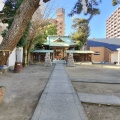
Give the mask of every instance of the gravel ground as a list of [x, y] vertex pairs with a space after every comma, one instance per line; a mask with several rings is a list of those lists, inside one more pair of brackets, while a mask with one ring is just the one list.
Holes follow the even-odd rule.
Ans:
[[[120, 97], [120, 84], [113, 84], [99, 83], [102, 79], [103, 83], [105, 81], [114, 81], [112, 82], [119, 81], [120, 79], [120, 69], [104, 68], [96, 66], [83, 66], [77, 65], [79, 66], [71, 67], [66, 67], [67, 72], [71, 80], [74, 87], [77, 92], [88, 93], [104, 94], [111, 95], [115, 95], [119, 97]], [[86, 103], [82, 103], [88, 116], [89, 120], [120, 120], [120, 107], [114, 106], [110, 106]], [[79, 82], [84, 79], [88, 81], [89, 82]], [[95, 83], [90, 83], [91, 80], [95, 79]]]
[[[43, 90], [49, 78], [54, 67], [55, 66], [49, 67], [44, 67], [44, 64], [40, 64], [38, 65], [32, 65], [23, 69], [24, 70], [20, 73], [10, 73], [0, 74], [0, 85], [2, 86], [6, 86], [7, 89], [4, 101], [4, 103], [0, 105], [0, 120], [30, 120], [32, 116], [37, 104]], [[77, 66], [75, 67], [66, 67], [66, 69], [74, 87], [77, 92], [91, 93], [102, 94], [116, 95], [116, 96], [120, 97], [120, 84], [107, 84], [101, 83], [103, 84], [97, 83], [98, 81], [102, 79], [104, 81], [109, 80], [118, 81], [120, 77], [120, 69], [111, 69], [99, 67], [85, 66]], [[88, 116], [89, 120], [120, 120], [120, 107], [112, 106], [108, 106], [97, 104], [82, 103]], [[83, 79], [83, 78], [88, 80], [95, 79], [96, 83], [79, 82], [79, 80]], [[77, 82], [75, 81], [77, 78]]]
[[23, 69], [24, 70], [20, 73], [11, 73], [9, 72], [4, 74], [0, 74], [0, 85], [6, 87], [6, 92], [5, 96], [4, 101], [5, 102], [0, 105], [0, 120], [30, 120], [33, 114], [40, 97], [51, 74], [54, 67], [55, 66], [49, 67], [44, 67], [44, 64], [40, 64], [36, 65], [32, 65]]

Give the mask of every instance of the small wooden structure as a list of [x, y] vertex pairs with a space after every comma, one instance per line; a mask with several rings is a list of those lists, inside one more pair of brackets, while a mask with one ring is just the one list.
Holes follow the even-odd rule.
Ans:
[[[4, 56], [7, 54], [9, 56], [11, 52], [10, 50], [0, 50], [0, 53], [1, 51]], [[3, 71], [3, 66], [0, 66], [0, 73], [4, 72]], [[0, 57], [0, 59], [1, 59], [1, 58]], [[6, 62], [6, 64], [7, 64], [7, 63]]]
[[73, 58], [75, 62], [91, 62], [91, 55], [95, 52], [88, 50], [68, 50], [66, 51], [67, 55], [67, 59], [69, 55], [69, 53], [73, 53]]
[[50, 53], [50, 59], [53, 60], [53, 50], [35, 50], [31, 52], [31, 61], [34, 62], [41, 62], [45, 61], [45, 59], [46, 53]]

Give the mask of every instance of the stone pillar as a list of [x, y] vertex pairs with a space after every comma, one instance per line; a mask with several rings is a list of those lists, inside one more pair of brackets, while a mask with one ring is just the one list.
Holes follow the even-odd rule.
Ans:
[[55, 53], [55, 49], [53, 49], [53, 59], [54, 61]]
[[65, 60], [64, 56], [65, 58], [64, 51], [64, 47], [63, 50], [63, 57]]
[[52, 65], [50, 57], [50, 53], [46, 53], [45, 60], [45, 66], [51, 66]]
[[72, 67], [74, 67], [75, 66], [73, 57], [73, 53], [69, 53], [68, 62], [67, 61], [67, 66]]

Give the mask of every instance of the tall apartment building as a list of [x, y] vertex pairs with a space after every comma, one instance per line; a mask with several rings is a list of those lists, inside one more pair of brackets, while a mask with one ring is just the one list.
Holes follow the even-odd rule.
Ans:
[[57, 31], [57, 35], [59, 35], [64, 36], [65, 34], [65, 9], [63, 8], [59, 8], [58, 10], [57, 8], [56, 14], [56, 18], [51, 22], [55, 24]]
[[115, 13], [114, 11], [111, 16], [107, 19], [106, 24], [106, 38], [120, 38], [120, 6], [116, 11], [115, 9]]

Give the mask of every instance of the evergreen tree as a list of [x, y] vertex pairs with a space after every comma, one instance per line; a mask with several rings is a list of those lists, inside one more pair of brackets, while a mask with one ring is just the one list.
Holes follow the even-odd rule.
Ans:
[[[101, 1], [102, 0], [86, 0], [87, 13], [85, 13], [85, 15], [89, 15], [88, 20], [89, 22], [93, 16], [96, 15], [100, 14], [100, 11], [98, 7], [97, 7]], [[75, 4], [70, 14], [69, 15], [69, 16], [73, 16], [75, 14], [81, 14], [83, 10], [82, 0], [78, 0]]]
[[[17, 10], [21, 4], [22, 4], [23, 0], [7, 0], [5, 3], [5, 5], [3, 9], [2, 14], [3, 12], [5, 17], [6, 15], [5, 19], [2, 20], [3, 23], [7, 23], [8, 25], [7, 29], [2, 32], [2, 36], [4, 37], [5, 36], [7, 31], [8, 31], [11, 26], [13, 22], [14, 18], [15, 15]], [[19, 47], [25, 46], [27, 44], [27, 40], [26, 37], [30, 27], [30, 23], [29, 23], [24, 33], [23, 34], [23, 35], [19, 41], [17, 45]]]
[[90, 30], [88, 25], [88, 21], [85, 19], [83, 19], [75, 18], [73, 21], [72, 29], [73, 27], [76, 31], [72, 34], [71, 38], [76, 41], [77, 45], [78, 43], [77, 49], [81, 49], [81, 47], [85, 44], [90, 33]]
[[114, 6], [118, 4], [120, 4], [120, 0], [112, 0], [112, 5]]
[[34, 49], [43, 49], [43, 44], [47, 38], [48, 35], [57, 35], [57, 30], [55, 25], [53, 24], [49, 24], [51, 25], [47, 25], [46, 29], [45, 27], [44, 29], [41, 33], [41, 30], [38, 35], [34, 38], [34, 43], [33, 46], [34, 44]]

